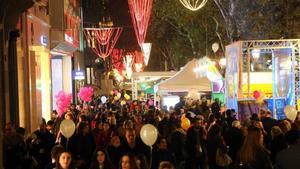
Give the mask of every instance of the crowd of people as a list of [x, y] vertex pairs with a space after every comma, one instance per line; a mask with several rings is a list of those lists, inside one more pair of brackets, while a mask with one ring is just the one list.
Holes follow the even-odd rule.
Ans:
[[[88, 104], [78, 105], [72, 104], [64, 115], [59, 118], [54, 110], [50, 121], [41, 120], [39, 128], [28, 136], [24, 134], [27, 129], [16, 127], [11, 123], [5, 124], [4, 139], [4, 163], [5, 169], [106, 169], [228, 169], [270, 169], [274, 168], [283, 169], [294, 169], [300, 166], [300, 140], [299, 136], [300, 124], [299, 115], [294, 122], [288, 119], [276, 120], [271, 117], [271, 111], [261, 109], [259, 114], [253, 114], [249, 119], [242, 121], [236, 119], [237, 112], [232, 109], [224, 110], [217, 99], [211, 106], [204, 100], [187, 105], [183, 99], [168, 110], [157, 108], [145, 101], [133, 101], [125, 103], [111, 99], [104, 104], [99, 101], [94, 101]], [[152, 124], [158, 129], [159, 135], [157, 141], [152, 147], [146, 146], [140, 138], [140, 130], [144, 124]], [[61, 134], [59, 126], [63, 119], [73, 120], [76, 125], [76, 132], [68, 139]], [[181, 121], [182, 117], [188, 118], [191, 123], [187, 129], [182, 128]]]

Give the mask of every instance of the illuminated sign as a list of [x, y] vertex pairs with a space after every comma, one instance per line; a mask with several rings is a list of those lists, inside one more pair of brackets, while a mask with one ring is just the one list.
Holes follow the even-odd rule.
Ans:
[[46, 46], [47, 46], [48, 42], [48, 38], [46, 36], [42, 35], [40, 38], [40, 41], [41, 45]]
[[84, 80], [85, 78], [85, 72], [83, 71], [73, 71], [73, 80]]

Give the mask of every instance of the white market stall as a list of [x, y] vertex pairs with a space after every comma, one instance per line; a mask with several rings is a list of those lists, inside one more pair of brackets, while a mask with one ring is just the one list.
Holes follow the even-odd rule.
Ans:
[[222, 76], [209, 58], [205, 57], [204, 58], [198, 59], [194, 59], [190, 61], [178, 72], [172, 77], [156, 85], [155, 85], [154, 89], [155, 95], [156, 97], [156, 93], [161, 94], [169, 92], [188, 92], [192, 90], [199, 92], [211, 92], [212, 90], [212, 82], [222, 83], [219, 86], [223, 87], [223, 80]]

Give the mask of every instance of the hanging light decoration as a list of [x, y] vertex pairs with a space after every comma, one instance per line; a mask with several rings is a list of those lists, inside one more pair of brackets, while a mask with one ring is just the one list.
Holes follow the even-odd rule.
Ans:
[[147, 67], [149, 60], [151, 51], [152, 43], [143, 43], [142, 42], [141, 47], [144, 57], [144, 63]]
[[202, 8], [203, 7], [204, 7], [208, 0], [179, 0], [183, 5], [185, 7], [190, 10], [195, 11], [196, 11]]
[[133, 24], [134, 28], [138, 43], [140, 46], [143, 42], [144, 43], [147, 31], [149, 21], [152, 7], [153, 0], [128, 0], [129, 7]]
[[113, 49], [112, 54], [111, 53], [113, 67], [117, 69], [119, 72], [120, 73], [124, 70], [123, 57], [123, 51], [125, 50], [121, 49]]
[[122, 28], [120, 27], [109, 27], [107, 28], [85, 28], [84, 30], [85, 38], [86, 36], [88, 46], [92, 49], [95, 54], [104, 59], [109, 56], [112, 52], [115, 45], [122, 31]]
[[132, 69], [133, 59], [133, 55], [131, 54], [126, 54], [124, 58], [123, 57], [123, 62], [125, 66], [126, 75], [125, 75], [127, 79], [130, 79], [132, 75], [132, 71], [133, 73]]
[[133, 61], [134, 65], [134, 70], [135, 72], [139, 72], [143, 71], [144, 66], [143, 62], [144, 64], [144, 57], [142, 52], [135, 51], [134, 54], [134, 63]]
[[135, 68], [136, 73], [137, 72], [141, 72], [142, 70], [143, 64], [141, 63], [136, 63], [134, 64]]

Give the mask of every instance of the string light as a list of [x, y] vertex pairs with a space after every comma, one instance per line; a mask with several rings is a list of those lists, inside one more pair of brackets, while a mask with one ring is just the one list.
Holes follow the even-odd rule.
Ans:
[[179, 0], [184, 6], [185, 7], [190, 10], [195, 11], [196, 11], [202, 8], [203, 7], [204, 7], [208, 0]]
[[128, 0], [129, 7], [133, 24], [134, 28], [138, 43], [140, 46], [143, 42], [144, 43], [147, 31], [149, 21], [152, 7], [153, 1], [154, 0]]
[[86, 28], [84, 29], [84, 33], [88, 43], [88, 45], [93, 51], [96, 54], [100, 57], [104, 59], [109, 56], [112, 52], [117, 41], [122, 31], [122, 28], [120, 27], [113, 27], [109, 28]]

